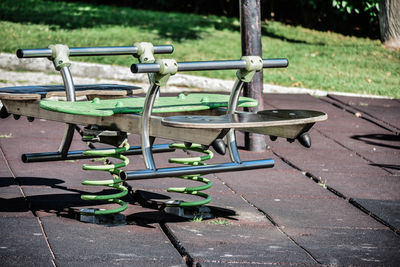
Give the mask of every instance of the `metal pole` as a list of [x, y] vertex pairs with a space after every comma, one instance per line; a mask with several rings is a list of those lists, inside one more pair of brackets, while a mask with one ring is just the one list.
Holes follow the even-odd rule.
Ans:
[[[104, 157], [102, 156], [85, 155], [83, 150], [76, 150], [72, 151], [68, 151], [67, 156], [62, 156], [60, 152], [31, 153], [23, 154], [21, 158], [24, 163], [41, 162], [53, 161], [68, 160], [89, 159], [87, 158]], [[160, 144], [151, 146], [152, 153], [172, 152], [176, 149], [169, 148], [169, 144]], [[142, 154], [141, 146], [131, 146], [128, 151], [122, 153], [122, 155], [138, 155]], [[100, 151], [105, 149], [96, 149]]]
[[[237, 78], [236, 80], [231, 93], [228, 106], [227, 114], [231, 115], [235, 113], [236, 109], [237, 109], [238, 101], [244, 82], [243, 82]], [[230, 129], [228, 134], [227, 135], [227, 142], [229, 150], [231, 160], [236, 163], [240, 163], [241, 161], [238, 150], [237, 145], [234, 129]]]
[[212, 164], [193, 166], [184, 166], [165, 168], [160, 168], [156, 170], [139, 170], [122, 172], [120, 176], [127, 180], [138, 180], [145, 179], [162, 178], [196, 174], [197, 175], [201, 175], [214, 173], [231, 172], [250, 170], [256, 169], [267, 168], [272, 168], [274, 165], [274, 159], [264, 159], [262, 160], [243, 161], [240, 163], [233, 163], [235, 162], [216, 164]]
[[[66, 95], [67, 101], [74, 102], [76, 101], [75, 89], [72, 77], [70, 70], [68, 66], [66, 66], [61, 68], [60, 72], [63, 79], [64, 85], [66, 91]], [[74, 124], [66, 124], [63, 138], [59, 147], [58, 151], [61, 155], [62, 157], [66, 157], [70, 148], [73, 138], [76, 125]]]
[[[70, 52], [69, 56], [98, 56], [105, 55], [103, 56], [112, 55], [130, 55], [137, 54], [138, 50], [137, 46], [132, 46], [128, 47], [73, 47], [69, 48], [69, 52]], [[41, 49], [18, 49], [16, 54], [18, 58], [25, 58], [46, 57], [50, 57], [52, 54], [52, 50], [48, 48]], [[154, 54], [165, 54], [172, 53], [174, 49], [172, 45], [164, 45], [160, 46], [154, 46]]]
[[151, 83], [146, 95], [145, 102], [143, 108], [141, 120], [141, 138], [142, 152], [147, 169], [154, 170], [156, 169], [156, 167], [151, 149], [152, 145], [150, 139], [150, 118], [153, 106], [159, 90], [160, 86], [154, 83]]
[[[254, 55], [262, 57], [261, 30], [261, 15], [260, 0], [240, 0], [241, 43], [242, 51], [242, 56]], [[253, 98], [257, 100], [259, 104], [258, 107], [248, 108], [247, 111], [256, 112], [263, 109], [263, 100], [262, 96], [263, 84], [263, 73], [261, 71], [256, 73], [253, 79], [250, 83], [244, 85], [244, 96]], [[266, 143], [264, 135], [249, 133], [245, 133], [245, 148], [252, 151], [266, 151]]]
[[67, 101], [74, 102], [76, 101], [75, 88], [73, 81], [73, 80], [69, 67], [65, 66], [66, 67], [62, 67], [61, 70], [60, 70], [64, 85], [65, 88]]
[[[217, 70], [244, 69], [246, 66], [246, 62], [243, 60], [225, 60], [223, 61], [210, 61], [188, 62], [177, 62], [177, 68], [178, 72], [185, 71], [194, 71]], [[154, 73], [160, 71], [160, 65], [157, 63], [148, 63], [144, 64], [141, 63], [137, 64], [131, 64], [131, 71], [134, 73]], [[288, 60], [283, 58], [281, 59], [263, 59], [263, 68], [284, 68], [288, 66]]]

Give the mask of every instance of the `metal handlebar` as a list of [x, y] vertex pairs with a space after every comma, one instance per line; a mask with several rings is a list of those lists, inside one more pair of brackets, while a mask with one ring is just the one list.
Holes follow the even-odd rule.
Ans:
[[[69, 56], [94, 56], [117, 55], [132, 55], [138, 53], [138, 47], [134, 46], [130, 46], [126, 47], [73, 47], [69, 48]], [[44, 48], [42, 49], [18, 49], [16, 53], [18, 58], [27, 58], [48, 57], [52, 57], [52, 50], [49, 48]], [[168, 54], [174, 52], [174, 47], [171, 45], [161, 45], [159, 46], [154, 46], [154, 54]]]
[[[211, 61], [189, 62], [183, 62], [177, 63], [178, 67], [178, 71], [189, 71], [212, 70], [221, 70], [240, 69], [244, 69], [246, 66], [246, 62], [243, 60], [228, 60], [226, 61]], [[131, 64], [131, 71], [134, 73], [154, 73], [160, 71], [160, 65], [157, 63], [152, 63], [148, 64]], [[287, 67], [289, 63], [287, 59], [263, 59], [263, 68], [283, 68]]]

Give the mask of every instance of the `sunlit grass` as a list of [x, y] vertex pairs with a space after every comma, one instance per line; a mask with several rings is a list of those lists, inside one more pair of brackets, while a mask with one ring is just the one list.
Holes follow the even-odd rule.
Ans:
[[[0, 51], [13, 53], [19, 48], [42, 48], [54, 43], [64, 43], [70, 46], [127, 46], [139, 41], [149, 41], [155, 44], [174, 44], [175, 50], [173, 55], [164, 55], [156, 57], [173, 57], [179, 61], [238, 59], [241, 55], [241, 47], [239, 21], [233, 18], [176, 13], [170, 12], [166, 13], [160, 12], [78, 3], [24, 0], [15, 1], [3, 0], [0, 4]], [[345, 36], [331, 32], [321, 32], [297, 26], [289, 26], [274, 21], [262, 25], [263, 58], [288, 58], [290, 63], [287, 69], [264, 70], [264, 82], [287, 86], [297, 86], [306, 88], [400, 97], [400, 52], [385, 50], [378, 40]], [[74, 57], [73, 60], [130, 66], [135, 60], [128, 56], [117, 56], [113, 57]], [[209, 71], [207, 72], [196, 72], [196, 74], [215, 78], [234, 79], [234, 71]]]

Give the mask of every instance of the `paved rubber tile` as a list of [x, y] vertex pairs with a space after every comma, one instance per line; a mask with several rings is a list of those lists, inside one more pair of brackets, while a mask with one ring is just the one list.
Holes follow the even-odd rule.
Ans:
[[129, 225], [109, 227], [101, 225], [95, 225], [80, 222], [66, 218], [52, 216], [42, 217], [43, 224], [48, 238], [55, 255], [56, 261], [64, 265], [70, 262], [80, 262], [78, 261], [97, 263], [104, 266], [108, 263], [127, 265], [142, 263], [144, 264], [157, 262], [161, 264], [165, 262], [178, 265], [183, 263], [182, 258], [170, 243], [166, 237], [156, 225], [152, 227], [144, 227], [136, 225]]
[[0, 219], [0, 224], [2, 229], [0, 239], [0, 260], [2, 266], [53, 266], [51, 253], [45, 241], [45, 238], [39, 225], [37, 218], [33, 217], [6, 217], [2, 216]]
[[181, 241], [181, 243], [193, 258], [195, 263], [205, 264], [205, 266], [216, 264], [228, 265], [232, 264], [241, 265], [260, 264], [283, 265], [293, 265], [297, 264], [304, 265], [313, 265], [315, 263], [308, 255], [274, 227], [266, 225], [255, 227], [257, 226], [246, 225], [233, 223], [224, 225], [225, 221], [216, 221], [211, 220], [198, 223], [191, 223], [169, 224], [169, 227], [174, 235]]
[[72, 258], [64, 259], [66, 258], [60, 259], [56, 259], [55, 262], [58, 266], [102, 266], [106, 267], [113, 266], [148, 266], [152, 267], [165, 266], [183, 267], [188, 266], [184, 263], [179, 263], [175, 260], [165, 259], [149, 258], [141, 257], [133, 258], [132, 255], [128, 255], [120, 254], [120, 258], [113, 258], [111, 259], [102, 257], [100, 258], [93, 258], [85, 259], [77, 258], [79, 259]]
[[[28, 203], [25, 200], [18, 186], [0, 186], [0, 210], [2, 217], [8, 217], [21, 216], [28, 217], [32, 215], [28, 207]], [[2, 179], [4, 178], [0, 178], [0, 183]]]
[[[36, 120], [33, 122], [28, 122], [21, 117], [21, 119], [16, 121], [11, 116], [6, 119], [1, 119], [2, 127], [6, 128], [11, 136], [10, 138], [0, 138], [0, 142], [8, 146], [4, 147], [3, 146], [4, 152], [9, 160], [20, 159], [21, 154], [25, 153], [44, 152], [55, 152], [59, 148], [64, 132], [65, 124], [57, 122], [41, 120]], [[78, 133], [75, 132], [73, 141], [71, 145], [71, 150], [88, 148], [87, 147], [84, 142], [80, 141], [80, 137]], [[16, 147], [19, 147], [17, 153], [13, 153]], [[21, 145], [21, 140], [23, 140]]]
[[264, 199], [315, 199], [336, 199], [337, 197], [321, 187], [317, 185], [298, 171], [293, 169], [291, 170], [279, 169], [277, 168], [266, 171], [262, 170], [252, 170], [247, 172], [245, 177], [233, 175], [229, 173], [225, 173], [215, 174], [221, 179], [233, 190], [239, 194], [246, 196], [250, 195], [257, 198]]
[[[326, 173], [333, 172], [350, 175], [351, 174], [356, 174], [361, 175], [368, 174], [378, 176], [390, 175], [391, 174], [379, 167], [371, 165], [370, 163], [350, 152], [342, 152], [333, 148], [329, 150], [327, 149], [319, 150], [315, 149], [309, 153], [301, 153], [296, 149], [286, 149], [275, 147], [271, 147], [278, 155], [286, 160], [288, 160], [298, 168], [304, 171], [310, 172], [317, 176], [323, 177], [325, 178]], [[324, 160], [320, 159], [324, 156]]]
[[[107, 187], [94, 187], [81, 185], [82, 179], [110, 179], [110, 175], [105, 172], [90, 172], [82, 171], [82, 164], [99, 164], [99, 162], [90, 160], [49, 162], [25, 164], [21, 162], [19, 152], [14, 149], [24, 143], [25, 152], [40, 152], [53, 151], [57, 149], [64, 130], [62, 124], [42, 122], [29, 129], [33, 133], [32, 137], [27, 133], [25, 124], [20, 130], [19, 125], [26, 123], [19, 121], [8, 121], [10, 131], [15, 132], [9, 140], [1, 144], [10, 166], [27, 197], [30, 208], [42, 218], [45, 229], [49, 230], [49, 243], [57, 249], [65, 249], [56, 258], [56, 265], [71, 265], [71, 262], [85, 262], [97, 265], [109, 265], [117, 263], [132, 265], [160, 265], [164, 262], [169, 265], [175, 265], [180, 266], [185, 262], [158, 227], [152, 234], [146, 233], [139, 235], [145, 227], [126, 226], [113, 228], [117, 233], [112, 234], [111, 228], [83, 223], [70, 218], [68, 212], [69, 208], [76, 208], [98, 206], [96, 202], [84, 201], [80, 199], [80, 193], [94, 192], [107, 193]], [[74, 243], [73, 239], [81, 236], [92, 227], [99, 227], [100, 232], [93, 232], [93, 244], [100, 235], [107, 244], [111, 239], [116, 241], [102, 250], [92, 245], [91, 257], [87, 257], [87, 248], [78, 246], [79, 242]], [[24, 199], [7, 193], [1, 190], [5, 204], [20, 202], [25, 205]], [[70, 236], [69, 243], [57, 242], [59, 237], [53, 239], [52, 230], [62, 229], [65, 226], [63, 236]], [[72, 149], [87, 149], [86, 144], [80, 141], [79, 136], [75, 135]], [[12, 210], [2, 205], [3, 216], [7, 210], [10, 214], [21, 214], [22, 207], [15, 206]], [[58, 136], [51, 138], [46, 138], [45, 131], [58, 132]], [[70, 233], [71, 227], [75, 228], [74, 223], [80, 226], [78, 233]], [[134, 242], [133, 247], [131, 241], [138, 238], [142, 241], [140, 246]], [[3, 184], [9, 184], [12, 180], [8, 178]], [[100, 205], [102, 209], [111, 205]], [[131, 249], [128, 253], [122, 248]], [[104, 238], [109, 231], [109, 237]], [[44, 146], [37, 146], [43, 142]], [[12, 190], [9, 185], [7, 191]], [[20, 189], [15, 186], [14, 191]], [[117, 238], [110, 238], [114, 234]], [[21, 130], [25, 127], [25, 133]], [[124, 245], [118, 245], [121, 241]], [[24, 262], [17, 259], [16, 262]], [[131, 237], [127, 236], [130, 231]], [[28, 214], [32, 214], [29, 210]]]
[[[359, 226], [368, 227], [384, 227], [343, 199], [337, 197], [330, 192], [304, 176], [298, 171], [281, 171], [275, 170], [268, 173], [263, 173], [258, 170], [253, 170], [246, 173], [246, 183], [239, 177], [232, 177], [231, 179], [227, 173], [222, 174], [218, 174], [234, 191], [239, 192], [251, 203], [263, 211], [270, 216], [280, 225], [296, 227], [317, 227], [321, 225], [329, 227], [355, 227]], [[263, 176], [267, 176], [263, 184]]]
[[[330, 124], [335, 123], [340, 126], [340, 131], [327, 130], [322, 127], [316, 128], [326, 122], [317, 125], [312, 134], [313, 147], [308, 150], [291, 146], [282, 140], [270, 144], [271, 149], [302, 170], [311, 174], [318, 178], [325, 184], [349, 198], [367, 198], [371, 201], [363, 201], [360, 205], [367, 210], [377, 209], [370, 203], [380, 203], [375, 200], [398, 200], [399, 196], [396, 167], [399, 163], [398, 150], [396, 150], [396, 141], [391, 139], [385, 140], [381, 133], [386, 130], [337, 109], [331, 111], [335, 114], [341, 111], [344, 117], [336, 116], [327, 118]], [[389, 209], [383, 209], [374, 214], [388, 218], [392, 217]], [[373, 132], [378, 133], [374, 135], [378, 140], [371, 141], [364, 137]], [[355, 138], [354, 129], [356, 129], [358, 136], [365, 136], [360, 138]], [[380, 146], [377, 142], [381, 142]]]
[[[126, 265], [184, 265], [182, 257], [161, 230], [158, 223], [165, 223], [179, 243], [195, 261], [203, 266], [226, 265], [272, 264], [281, 266], [330, 264], [345, 265], [390, 265], [399, 261], [398, 237], [385, 226], [303, 175], [308, 172], [319, 177], [328, 185], [349, 196], [351, 200], [396, 225], [398, 198], [396, 159], [398, 142], [384, 129], [311, 96], [285, 95], [265, 95], [265, 109], [278, 108], [298, 108], [320, 110], [328, 113], [328, 121], [316, 124], [311, 131], [313, 145], [312, 149], [305, 149], [296, 142], [291, 144], [282, 139], [272, 142], [266, 139], [272, 150], [261, 153], [240, 151], [242, 160], [275, 158], [275, 168], [210, 175], [205, 176], [213, 181], [214, 186], [205, 192], [210, 193], [213, 199], [209, 205], [218, 218], [194, 222], [188, 222], [161, 213], [157, 210], [142, 207], [130, 199], [129, 208], [124, 212], [130, 225], [110, 227], [79, 222], [64, 212], [69, 208], [89, 207], [92, 203], [80, 201], [79, 195], [84, 192], [109, 192], [105, 189], [80, 185], [82, 179], [110, 179], [107, 173], [81, 171], [82, 163], [95, 164], [99, 163], [88, 160], [22, 164], [20, 154], [28, 152], [45, 152], [57, 150], [64, 131], [64, 124], [40, 120], [30, 123], [23, 118], [17, 122], [10, 118], [1, 121], [0, 134], [8, 134], [11, 138], [0, 138], [0, 145], [17, 180], [12, 180], [5, 162], [0, 159], [0, 191], [2, 220], [15, 218], [36, 219], [24, 205], [25, 201], [16, 183], [21, 184], [31, 209], [41, 218], [58, 266], [82, 264], [104, 266], [113, 264]], [[192, 186], [193, 183], [174, 178], [129, 181], [132, 187], [158, 194], [170, 196], [163, 190], [170, 186]], [[158, 168], [172, 166], [166, 161], [172, 156], [187, 156], [186, 152], [178, 151], [173, 154], [155, 154]], [[128, 170], [144, 168], [142, 156], [130, 156], [131, 163]], [[7, 256], [4, 262], [10, 265], [27, 262], [25, 255]], [[71, 149], [88, 149], [76, 133]], [[51, 263], [51, 257], [39, 258], [30, 261], [36, 265], [45, 266]], [[229, 156], [216, 155], [212, 162], [229, 162]], [[129, 139], [131, 145], [140, 145], [140, 137], [130, 134]], [[280, 160], [279, 155], [300, 168], [303, 172]], [[239, 146], [243, 146], [243, 133], [238, 133]], [[185, 196], [181, 194], [173, 194], [169, 197], [179, 199]], [[279, 225], [279, 229], [271, 223], [267, 216]], [[156, 143], [165, 143], [169, 140], [156, 139]], [[16, 238], [25, 237], [19, 232], [15, 232]], [[30, 229], [22, 225], [20, 229]]]
[[323, 101], [313, 97], [305, 95], [299, 95], [297, 99], [292, 96], [284, 96], [274, 95], [269, 98], [265, 97], [264, 100], [271, 104], [280, 108], [307, 109], [312, 109], [324, 111], [328, 114], [328, 120], [323, 122], [318, 123], [314, 126], [315, 130], [321, 131], [325, 135], [344, 146], [349, 150], [371, 161], [376, 166], [389, 165], [394, 172], [398, 172], [400, 154], [399, 145], [399, 138], [393, 133], [368, 121], [358, 117], [350, 113], [328, 104]]
[[382, 123], [384, 124], [388, 124], [400, 131], [400, 119], [398, 115], [400, 111], [400, 102], [395, 100], [389, 99], [366, 98], [360, 97], [333, 96], [332, 96], [328, 97], [346, 105], [369, 115], [371, 115]]
[[25, 200], [19, 186], [18, 187], [17, 181], [12, 175], [7, 166], [3, 156], [0, 153], [0, 209], [1, 215], [5, 217], [22, 216], [26, 216], [28, 217], [32, 215], [28, 208], [28, 204]]
[[27, 196], [27, 200], [29, 203], [30, 209], [35, 212], [39, 212], [37, 211], [53, 214], [66, 213], [71, 208], [79, 209], [80, 208], [85, 208], [93, 206], [98, 206], [98, 203], [91, 201], [84, 201], [80, 199], [81, 194], [78, 192], [73, 192], [72, 190], [68, 190], [58, 189], [46, 187], [23, 187], [24, 191]]
[[[1, 154], [2, 150], [0, 150], [0, 173], [0, 177], [8, 178], [9, 177], [11, 178], [12, 176], [10, 171], [9, 170], [5, 160], [2, 153]], [[0, 149], [1, 149], [1, 143], [0, 145]]]
[[[171, 223], [167, 222], [167, 226], [171, 231], [173, 235], [177, 238], [194, 261], [206, 266], [214, 264], [236, 264], [240, 265], [255, 264], [271, 264], [284, 265], [289, 263], [314, 264], [313, 260], [300, 248], [293, 243], [272, 224], [265, 216], [240, 196], [242, 195], [231, 188], [221, 187], [225, 182], [215, 173], [216, 178], [212, 180], [215, 182], [215, 188], [206, 192], [211, 194], [213, 199], [211, 203], [207, 205], [217, 217], [213, 219], [205, 219], [200, 222], [191, 222]], [[222, 188], [219, 192], [215, 192], [218, 188]], [[229, 176], [229, 172], [224, 174]]]
[[331, 266], [397, 266], [400, 259], [399, 251], [400, 249], [400, 239], [391, 230], [375, 229], [364, 229], [360, 228], [356, 229], [338, 228], [329, 229], [303, 228], [286, 228], [285, 231], [293, 237], [295, 241], [306, 248], [321, 264]]
[[[326, 179], [327, 185], [334, 186], [335, 189], [344, 195], [349, 197], [370, 199], [381, 200], [400, 200], [400, 184], [398, 183], [399, 177], [390, 175], [364, 175], [363, 173], [359, 174], [347, 174], [338, 172], [336, 173], [332, 171], [321, 177], [324, 179]], [[334, 184], [329, 181], [335, 180]]]
[[344, 227], [351, 228], [356, 228], [360, 227], [369, 228], [386, 228], [366, 214], [361, 211], [344, 200], [339, 198], [335, 199], [281, 199], [277, 201], [274, 199], [263, 199], [255, 198], [251, 196], [245, 197], [258, 208], [262, 210], [275, 220], [280, 225], [287, 227], [304, 227], [327, 228], [340, 228]]
[[395, 230], [400, 232], [400, 201], [390, 200], [368, 199], [353, 198], [352, 201], [353, 201], [365, 208], [373, 215], [378, 217], [397, 229]]

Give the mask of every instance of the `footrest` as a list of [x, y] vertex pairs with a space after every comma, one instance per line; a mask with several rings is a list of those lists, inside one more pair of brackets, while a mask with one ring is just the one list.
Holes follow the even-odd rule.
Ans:
[[[78, 115], [99, 116], [111, 116], [114, 114], [141, 113], [144, 105], [145, 98], [141, 97], [131, 97], [133, 98], [113, 99], [109, 99], [105, 100], [95, 99], [92, 101], [67, 102], [57, 101], [43, 100], [39, 103], [41, 108], [52, 111]], [[206, 110], [222, 107], [228, 107], [229, 95], [215, 94], [198, 94], [181, 94], [175, 97], [160, 97], [156, 99], [152, 112], [153, 113], [184, 112]], [[252, 107], [257, 106], [257, 101], [250, 98], [240, 97], [238, 107]]]
[[163, 125], [172, 127], [185, 128], [208, 128], [212, 129], [219, 128], [249, 128], [266, 127], [288, 125], [297, 124], [312, 123], [324, 120], [328, 117], [325, 113], [317, 111], [303, 110], [265, 110], [257, 113], [236, 113], [231, 115], [211, 116], [198, 116], [194, 115], [184, 116], [177, 116], [167, 117], [162, 120]]
[[[309, 130], [315, 122], [322, 121], [327, 119], [327, 115], [323, 112], [308, 110], [265, 110], [257, 113], [236, 113], [231, 115], [213, 116], [176, 116], [163, 118], [162, 123], [164, 126], [183, 128], [205, 129], [224, 129], [231, 128], [240, 130], [290, 138], [295, 138], [301, 133]], [[269, 130], [270, 127], [272, 131]]]

